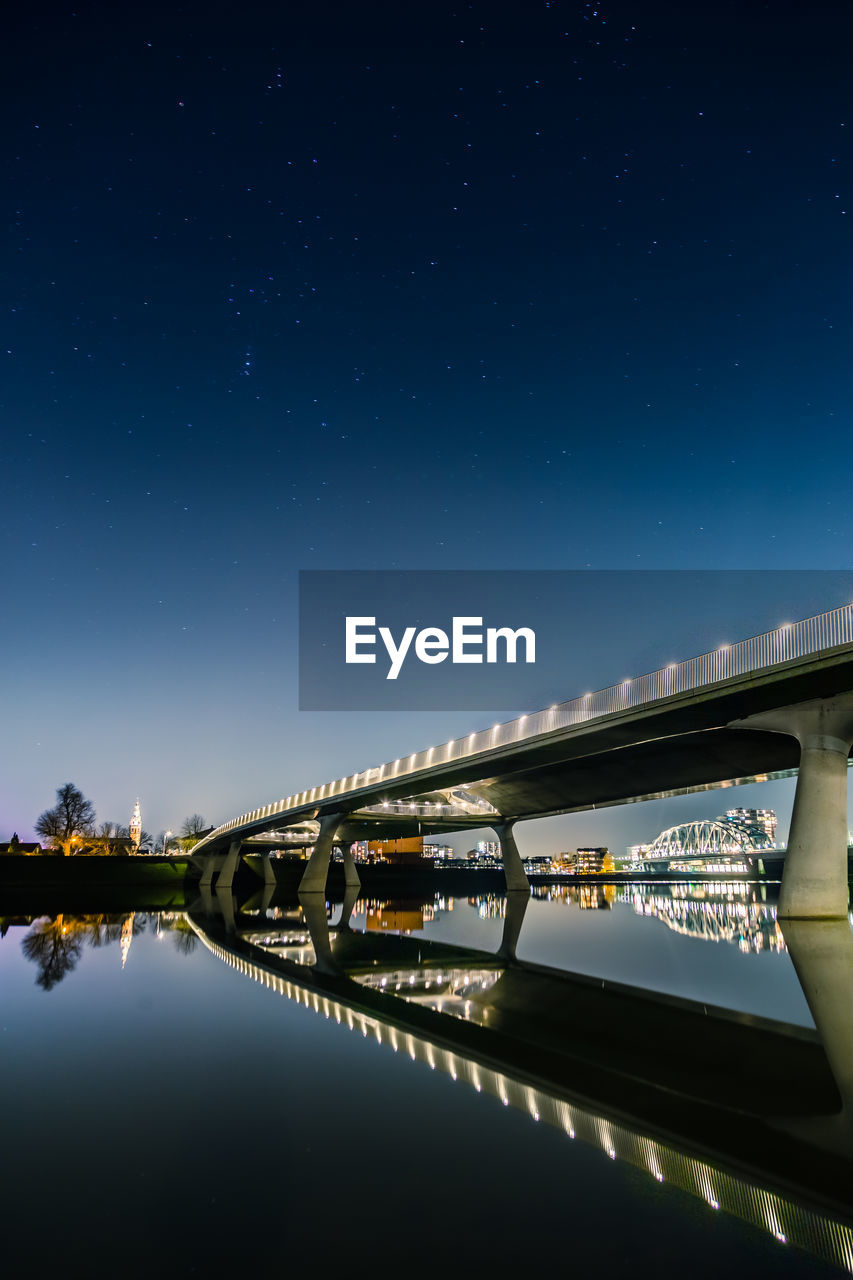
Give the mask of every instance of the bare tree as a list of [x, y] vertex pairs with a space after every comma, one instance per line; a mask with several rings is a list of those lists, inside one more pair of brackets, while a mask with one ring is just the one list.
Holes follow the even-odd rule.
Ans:
[[129, 834], [128, 830], [113, 822], [105, 822], [100, 824], [90, 841], [91, 852], [104, 856], [126, 856], [129, 850]]
[[49, 991], [75, 967], [81, 955], [83, 940], [75, 930], [69, 930], [64, 923], [64, 919], [61, 915], [50, 919], [37, 921], [22, 942], [22, 950], [27, 959], [37, 964], [39, 971], [36, 981], [45, 991]]
[[181, 832], [181, 838], [197, 837], [207, 829], [207, 824], [203, 816], [197, 812], [185, 818], [182, 825]]
[[186, 817], [182, 825], [180, 843], [183, 850], [187, 852], [198, 842], [201, 836], [208, 828], [204, 818], [201, 814], [195, 813]]
[[74, 852], [74, 845], [79, 845], [92, 835], [95, 818], [95, 807], [74, 784], [67, 783], [57, 789], [57, 804], [40, 815], [35, 824], [35, 832], [64, 855]]

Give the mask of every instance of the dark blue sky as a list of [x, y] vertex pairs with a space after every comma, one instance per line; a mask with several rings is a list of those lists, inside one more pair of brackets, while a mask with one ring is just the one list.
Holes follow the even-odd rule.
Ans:
[[68, 778], [94, 799], [100, 817], [125, 821], [138, 792], [149, 828], [174, 827], [193, 809], [214, 819], [480, 725], [455, 715], [300, 715], [296, 710], [296, 573], [299, 568], [843, 567], [850, 562], [851, 104], [849, 53], [853, 22], [847, 5], [474, 3], [122, 6], [36, 4], [8, 19], [0, 57], [4, 101], [3, 185], [7, 232], [2, 279], [3, 674], [0, 836], [26, 829]]

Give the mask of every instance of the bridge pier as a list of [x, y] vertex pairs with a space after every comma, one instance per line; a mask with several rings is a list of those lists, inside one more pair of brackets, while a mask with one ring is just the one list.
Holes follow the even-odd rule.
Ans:
[[342, 848], [344, 862], [345, 880], [345, 884], [348, 888], [361, 886], [361, 882], [356, 865], [351, 844], [345, 844]]
[[853, 1018], [851, 1014], [851, 996], [853, 992], [853, 935], [846, 920], [786, 920], [782, 926], [783, 936], [822, 1044], [840, 1096], [841, 1108], [837, 1114], [790, 1121], [786, 1127], [798, 1134], [812, 1139], [850, 1159], [853, 1154]]
[[236, 840], [231, 842], [228, 853], [225, 858], [216, 881], [216, 887], [217, 893], [221, 890], [231, 892], [234, 875], [240, 860], [242, 845], [242, 840]]
[[276, 890], [277, 885], [270, 852], [263, 855], [264, 885], [261, 902], [261, 910], [264, 914], [270, 905]]
[[493, 825], [492, 829], [497, 838], [500, 845], [501, 855], [508, 891], [520, 890], [529, 892], [530, 886], [513, 833], [515, 822], [509, 821]]
[[311, 940], [315, 956], [314, 967], [319, 973], [336, 976], [340, 975], [340, 969], [333, 957], [328, 918], [326, 912], [325, 895], [321, 899], [313, 890], [304, 895], [300, 888], [298, 896], [305, 921]]
[[216, 854], [208, 854], [203, 861], [202, 873], [199, 887], [203, 894], [206, 889], [209, 893], [212, 887], [213, 874], [217, 865], [218, 859]]
[[[320, 829], [299, 888], [299, 893], [325, 893], [331, 852], [337, 831], [343, 820], [345, 815], [341, 813], [324, 816], [320, 821]], [[354, 860], [352, 860], [352, 869], [356, 876]]]
[[217, 903], [222, 914], [227, 934], [233, 934], [236, 928], [235, 915], [235, 905], [234, 898], [231, 888], [222, 888], [218, 883], [215, 890]]
[[847, 819], [847, 789], [848, 759], [853, 738], [853, 694], [847, 693], [831, 698], [816, 700], [761, 713], [735, 722], [729, 727], [746, 728], [789, 734], [799, 740], [801, 754], [789, 838], [784, 863], [778, 913], [782, 919], [840, 919], [848, 916]]
[[359, 896], [360, 890], [360, 882], [357, 884], [348, 884], [345, 890], [345, 894], [341, 909], [341, 914], [337, 930], [338, 934], [351, 932], [350, 920]]
[[844, 1109], [853, 1120], [853, 1014], [850, 1007], [853, 994], [853, 935], [846, 921], [810, 921], [790, 920], [782, 925], [783, 936], [841, 1096]]
[[530, 892], [529, 887], [526, 891], [514, 890], [508, 891], [506, 901], [506, 911], [501, 942], [497, 952], [498, 957], [511, 962], [517, 959], [516, 950], [524, 918], [530, 898]]

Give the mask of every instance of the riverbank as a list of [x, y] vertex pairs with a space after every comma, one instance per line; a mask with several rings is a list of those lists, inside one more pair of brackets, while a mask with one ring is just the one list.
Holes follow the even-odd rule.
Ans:
[[166, 857], [111, 857], [89, 856], [62, 857], [52, 856], [5, 856], [0, 859], [0, 892], [7, 888], [26, 886], [64, 887], [130, 885], [161, 885], [174, 887], [196, 874], [189, 859]]
[[0, 915], [14, 915], [20, 912], [89, 912], [183, 910], [196, 895], [195, 870], [187, 858], [141, 857], [98, 857], [0, 856]]

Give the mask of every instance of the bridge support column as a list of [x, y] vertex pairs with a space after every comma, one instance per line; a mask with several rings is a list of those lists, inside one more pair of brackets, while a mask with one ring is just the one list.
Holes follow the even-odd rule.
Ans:
[[221, 890], [231, 891], [234, 875], [240, 860], [242, 841], [236, 840], [231, 843], [228, 853], [225, 858], [216, 881], [217, 892]]
[[357, 869], [351, 845], [347, 844], [342, 847], [344, 861], [345, 877], [345, 885], [348, 887], [360, 887], [361, 881]]
[[330, 975], [339, 975], [339, 968], [333, 957], [325, 899], [325, 894], [321, 897], [312, 891], [304, 894], [300, 888], [298, 896], [315, 954], [314, 968], [319, 972]]
[[812, 921], [790, 920], [782, 924], [782, 932], [803, 991], [841, 1096], [844, 1110], [853, 1118], [853, 1018], [849, 1015], [853, 993], [853, 935], [847, 921]]
[[530, 898], [530, 888], [524, 891], [516, 890], [507, 891], [506, 910], [501, 942], [497, 952], [499, 957], [508, 961], [515, 961], [517, 944], [525, 914]]
[[344, 815], [339, 813], [323, 817], [320, 822], [320, 829], [299, 888], [299, 893], [325, 893], [330, 857], [336, 833], [343, 820]]
[[513, 833], [514, 821], [495, 824], [492, 828], [500, 844], [501, 856], [508, 890], [520, 890], [529, 892], [529, 882], [525, 872]]
[[204, 890], [211, 891], [213, 875], [217, 860], [216, 854], [208, 854], [204, 859], [202, 873], [200, 881], [200, 889], [204, 894]]
[[359, 896], [360, 890], [360, 882], [356, 884], [349, 884], [346, 886], [344, 899], [342, 904], [340, 920], [337, 929], [337, 933], [346, 933], [351, 932], [350, 920]]
[[264, 886], [261, 901], [261, 910], [264, 914], [269, 907], [276, 890], [277, 884], [270, 854], [266, 853], [263, 858]]
[[799, 740], [801, 753], [794, 805], [783, 871], [778, 913], [781, 918], [840, 919], [848, 914], [847, 834], [847, 785], [848, 759], [853, 738], [853, 694], [848, 693], [757, 714], [736, 722], [731, 726], [790, 734]]
[[235, 905], [234, 896], [230, 887], [224, 888], [217, 883], [216, 890], [216, 900], [223, 917], [226, 933], [233, 934], [235, 930]]

